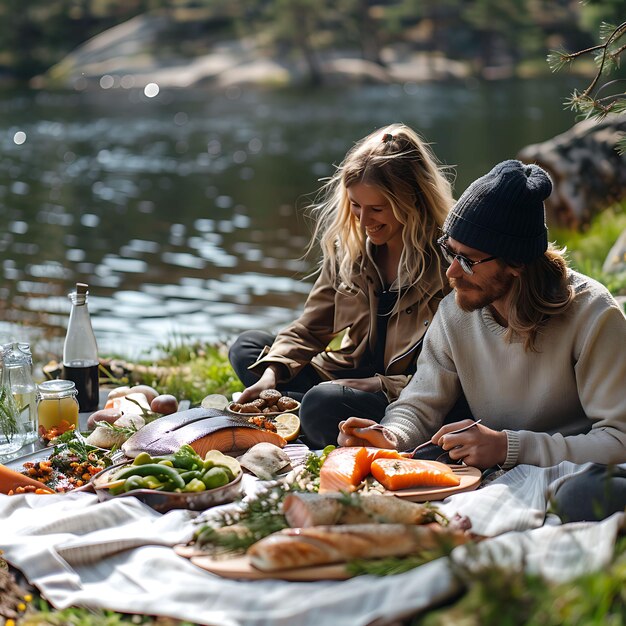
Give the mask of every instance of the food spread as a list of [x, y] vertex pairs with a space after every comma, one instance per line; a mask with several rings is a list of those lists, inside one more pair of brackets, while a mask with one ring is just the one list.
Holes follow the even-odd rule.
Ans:
[[[60, 493], [91, 482], [101, 499], [135, 495], [161, 513], [176, 507], [200, 510], [238, 498], [243, 470], [269, 482], [269, 486], [199, 526], [188, 548], [195, 554], [243, 557], [251, 570], [279, 577], [283, 570], [347, 563], [358, 559], [404, 558], [436, 554], [473, 539], [467, 521], [450, 523], [427, 504], [419, 504], [388, 495], [399, 490], [424, 486], [458, 487], [460, 479], [451, 468], [441, 463], [408, 459], [396, 451], [365, 447], [337, 448], [329, 446], [320, 455], [310, 451], [303, 465], [293, 464], [283, 449], [288, 443], [281, 433], [293, 441], [299, 430], [299, 420], [296, 414], [283, 413], [275, 418], [267, 412], [254, 415], [243, 410], [241, 415], [208, 406], [154, 416], [152, 405], [159, 396], [156, 390], [140, 393], [124, 387], [110, 394], [107, 408], [93, 414], [94, 433], [102, 428], [118, 434], [120, 446], [127, 460], [111, 467], [110, 453], [89, 445], [80, 435], [69, 432], [59, 438], [50, 458], [24, 464], [24, 474]], [[280, 395], [274, 390], [263, 399], [269, 409], [279, 408]], [[35, 485], [24, 485], [20, 490], [37, 492]], [[384, 495], [371, 488], [377, 484]]]

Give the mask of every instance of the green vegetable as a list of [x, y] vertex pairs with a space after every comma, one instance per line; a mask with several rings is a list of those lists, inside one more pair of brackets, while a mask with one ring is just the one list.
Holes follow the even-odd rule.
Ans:
[[164, 482], [160, 480], [154, 476], [147, 476], [142, 479], [146, 488], [156, 490], [160, 488], [164, 485]]
[[173, 463], [175, 467], [184, 468], [190, 470], [203, 469], [203, 460], [190, 445], [186, 444], [180, 447], [178, 451], [174, 454]]
[[123, 488], [123, 492], [127, 493], [128, 492], [137, 489], [142, 489], [146, 487], [144, 477], [138, 475], [134, 475], [127, 478], [124, 483]]
[[206, 488], [207, 489], [214, 489], [228, 484], [231, 480], [225, 469], [221, 467], [216, 466], [207, 470], [202, 476], [202, 481]]
[[133, 465], [142, 465], [150, 463], [153, 463], [154, 461], [150, 454], [144, 451], [138, 454], [133, 461]]
[[115, 475], [115, 479], [124, 479], [134, 475], [138, 475], [143, 477], [148, 476], [153, 476], [166, 482], [167, 481], [172, 483], [174, 487], [182, 489], [185, 485], [185, 482], [176, 470], [166, 465], [154, 463], [135, 466], [132, 465], [122, 470]]
[[201, 492], [207, 490], [203, 481], [197, 478], [192, 478], [185, 486], [182, 491], [185, 492]]
[[184, 471], [180, 473], [181, 476], [186, 483], [187, 483], [193, 479], [201, 479], [203, 473], [200, 471], [196, 470], [192, 470], [190, 471]]

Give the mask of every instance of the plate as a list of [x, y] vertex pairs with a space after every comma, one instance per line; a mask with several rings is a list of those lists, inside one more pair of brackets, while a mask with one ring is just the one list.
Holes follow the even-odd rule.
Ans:
[[181, 493], [160, 491], [149, 489], [136, 489], [122, 494], [112, 495], [108, 489], [101, 486], [110, 482], [109, 475], [118, 471], [121, 467], [129, 465], [127, 461], [112, 466], [93, 476], [90, 482], [96, 492], [100, 501], [127, 496], [134, 496], [155, 510], [162, 513], [175, 509], [187, 509], [197, 511], [202, 511], [216, 505], [234, 501], [242, 492], [242, 472], [235, 479], [224, 486], [199, 492]]
[[43, 448], [13, 459], [4, 463], [5, 466], [16, 471], [21, 472], [24, 463], [28, 462], [37, 463], [48, 459], [52, 452], [52, 448]]
[[207, 571], [225, 578], [251, 580], [258, 580], [275, 579], [296, 582], [302, 582], [326, 580], [345, 580], [352, 577], [348, 572], [345, 564], [338, 564], [281, 570], [267, 572], [256, 569], [251, 565], [248, 557], [244, 556], [227, 559], [215, 559], [209, 556], [191, 556], [190, 559], [193, 564]]
[[225, 409], [228, 414], [235, 415], [245, 417], [261, 417], [272, 418], [284, 414], [292, 413], [297, 415], [300, 408], [300, 402], [296, 401], [297, 406], [292, 409], [282, 411], [265, 413], [261, 412], [255, 413], [248, 413], [233, 411], [230, 407], [235, 403], [230, 403]]
[[[68, 445], [62, 445], [42, 447], [29, 453], [22, 455], [4, 463], [6, 467], [15, 471], [21, 474], [24, 469], [24, 463], [37, 463], [49, 460], [52, 456], [55, 450], [63, 451]], [[68, 488], [66, 483], [62, 484], [68, 489], [57, 493], [67, 493], [77, 491], [90, 491], [92, 488], [90, 481], [79, 487]], [[93, 446], [94, 449], [104, 454], [110, 454], [110, 450]], [[54, 470], [56, 474], [63, 474], [59, 470]]]
[[415, 502], [437, 501], [442, 500], [451, 495], [476, 489], [480, 484], [482, 477], [482, 471], [475, 467], [463, 465], [452, 465], [451, 468], [454, 474], [460, 478], [460, 484], [453, 487], [426, 487], [383, 492], [386, 495], [392, 495]]

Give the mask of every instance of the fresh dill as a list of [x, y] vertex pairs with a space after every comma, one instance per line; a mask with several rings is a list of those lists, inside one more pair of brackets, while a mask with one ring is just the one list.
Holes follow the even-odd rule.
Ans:
[[7, 443], [10, 443], [19, 431], [18, 425], [16, 417], [18, 413], [18, 410], [12, 393], [9, 392], [6, 387], [2, 386], [0, 389], [0, 430]]
[[[249, 547], [261, 539], [288, 526], [282, 511], [282, 501], [289, 490], [286, 486], [278, 484], [261, 492], [254, 498], [242, 504], [238, 510], [224, 512], [212, 521], [211, 525], [203, 525], [196, 532], [194, 537], [195, 545], [199, 548], [221, 552], [242, 553]], [[228, 528], [232, 528], [232, 532], [228, 532]]]
[[430, 554], [425, 552], [413, 555], [397, 557], [390, 557], [378, 559], [359, 559], [346, 563], [346, 569], [351, 576], [370, 575], [379, 577], [404, 573], [410, 570], [418, 567], [430, 561], [445, 555], [434, 551]]

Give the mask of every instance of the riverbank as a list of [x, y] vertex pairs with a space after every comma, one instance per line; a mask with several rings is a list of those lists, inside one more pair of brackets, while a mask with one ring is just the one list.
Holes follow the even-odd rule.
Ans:
[[[86, 42], [41, 76], [33, 80], [33, 87], [86, 89], [93, 88], [143, 88], [153, 83], [162, 88], [184, 88], [213, 86], [222, 88], [237, 85], [253, 85], [272, 88], [310, 84], [312, 80], [328, 86], [350, 84], [417, 84], [440, 81], [496, 80], [550, 75], [547, 63], [541, 58], [514, 63], [506, 56], [497, 59], [497, 64], [477, 66], [473, 60], [455, 60], [427, 49], [417, 50], [403, 41], [382, 47], [375, 61], [363, 58], [361, 50], [336, 48], [316, 50], [314, 56], [299, 55], [292, 50], [281, 54], [279, 46], [267, 46], [267, 33], [261, 32], [238, 38], [215, 38], [206, 51], [184, 56], [160, 42], [170, 40], [177, 25], [170, 16], [159, 13], [151, 13], [138, 16], [110, 29]], [[584, 77], [593, 76], [593, 63], [580, 62], [572, 70]]]

